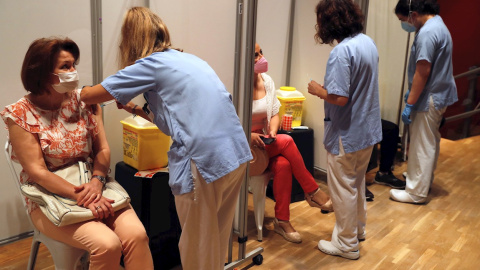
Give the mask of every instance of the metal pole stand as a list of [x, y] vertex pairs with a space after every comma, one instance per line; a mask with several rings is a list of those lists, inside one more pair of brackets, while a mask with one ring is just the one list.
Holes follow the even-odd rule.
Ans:
[[[258, 248], [246, 254], [247, 230], [248, 206], [248, 184], [249, 166], [247, 169], [244, 180], [241, 186], [234, 223], [230, 239], [228, 254], [228, 262], [224, 268], [225, 270], [234, 268], [244, 263], [247, 259], [252, 259], [255, 265], [260, 265], [264, 261], [262, 256], [263, 248]], [[244, 81], [243, 106], [238, 106], [241, 98], [234, 101], [237, 102], [236, 111], [243, 110], [242, 125], [248, 141], [250, 141], [251, 129], [251, 119], [252, 109], [254, 72], [253, 68], [254, 64], [255, 45], [256, 25], [257, 0], [249, 0], [247, 7], [247, 17], [246, 42], [244, 62], [245, 66]], [[239, 71], [241, 66], [240, 55], [242, 40], [241, 35], [243, 11], [243, 0], [237, 0], [237, 5], [238, 9], [237, 14], [236, 52], [235, 63], [235, 70]], [[238, 260], [232, 263], [233, 243], [234, 234], [238, 234], [238, 241], [239, 245], [238, 252]], [[239, 74], [235, 73], [235, 90], [234, 97], [240, 97], [237, 91], [239, 88]], [[235, 231], [235, 225], [238, 225], [238, 232]]]
[[[240, 192], [239, 199], [235, 215], [234, 225], [232, 229], [232, 233], [230, 238], [228, 254], [228, 263], [223, 269], [228, 270], [233, 269], [251, 259], [255, 265], [261, 265], [263, 262], [263, 255], [260, 254], [265, 250], [261, 247], [257, 248], [249, 253], [246, 253], [246, 243], [248, 239], [247, 232], [248, 208], [248, 190], [247, 186], [248, 180], [248, 175], [246, 175], [245, 179], [242, 184]], [[239, 245], [238, 252], [238, 261], [232, 261], [233, 247], [233, 239], [235, 235], [238, 235], [238, 241]], [[239, 228], [235, 228], [235, 224], [237, 224]]]

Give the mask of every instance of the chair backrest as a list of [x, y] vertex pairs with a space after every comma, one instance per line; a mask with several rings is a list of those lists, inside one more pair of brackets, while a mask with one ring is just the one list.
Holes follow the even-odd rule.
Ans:
[[28, 217], [29, 216], [26, 204], [26, 202], [22, 193], [21, 192], [20, 184], [19, 175], [16, 170], [12, 160], [11, 157], [12, 150], [11, 145], [9, 140], [7, 140], [5, 144], [5, 152], [7, 163], [9, 166], [11, 173], [19, 194], [24, 207], [27, 212]]

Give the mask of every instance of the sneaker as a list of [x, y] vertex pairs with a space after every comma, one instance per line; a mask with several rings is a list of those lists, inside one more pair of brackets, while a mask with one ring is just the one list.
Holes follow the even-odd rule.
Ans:
[[374, 198], [374, 194], [370, 191], [369, 191], [367, 187], [365, 187], [365, 191], [366, 201], [373, 201]]
[[390, 191], [390, 195], [391, 199], [399, 202], [417, 204], [421, 204], [425, 203], [427, 198], [414, 195], [409, 193], [404, 190], [397, 190], [391, 189]]
[[375, 176], [374, 182], [378, 184], [386, 185], [397, 189], [404, 189], [405, 187], [405, 181], [403, 181], [395, 177], [392, 172], [384, 173], [386, 174], [381, 174], [380, 171], [378, 171]]
[[329, 255], [339, 256], [348, 259], [355, 260], [359, 258], [360, 256], [359, 254], [359, 250], [347, 252], [344, 252], [335, 247], [330, 241], [320, 240], [318, 244], [318, 246], [319, 250]]

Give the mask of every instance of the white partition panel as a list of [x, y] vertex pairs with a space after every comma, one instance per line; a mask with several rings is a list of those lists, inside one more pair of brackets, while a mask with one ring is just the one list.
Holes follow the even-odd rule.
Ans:
[[236, 9], [236, 0], [229, 1], [207, 0], [198, 1], [190, 0], [150, 0], [150, 8], [159, 15], [167, 26], [171, 36], [173, 46], [183, 49], [185, 52], [193, 54], [203, 59], [213, 68], [224, 84], [231, 94], [233, 90], [234, 66], [235, 36], [236, 23], [235, 19]]
[[[102, 34], [103, 68], [103, 79], [114, 74], [119, 70], [118, 65], [118, 49], [119, 45], [121, 28], [125, 12], [130, 8], [136, 6], [145, 6], [145, 1], [141, 0], [102, 0]], [[123, 161], [123, 128], [120, 121], [129, 116], [127, 112], [123, 110], [119, 110], [114, 103], [104, 107], [104, 124], [107, 138], [111, 151], [111, 160], [110, 165], [111, 171], [110, 175], [115, 176], [115, 166], [117, 162]], [[133, 100], [136, 104], [143, 105], [145, 101], [143, 97], [139, 96]]]
[[[43, 37], [56, 36], [66, 36], [74, 40], [80, 46], [80, 63], [78, 67], [80, 79], [80, 84], [91, 84], [92, 76], [91, 54], [90, 1], [71, 1], [67, 2], [60, 0], [47, 0], [37, 1], [33, 0], [15, 1], [1, 0], [0, 5], [0, 50], [2, 54], [2, 59], [0, 63], [0, 80], [3, 84], [0, 88], [1, 104], [1, 110], [7, 105], [15, 102], [26, 94], [20, 79], [20, 71], [26, 51], [33, 40]], [[1, 241], [31, 230], [25, 211], [9, 171], [4, 155], [0, 159], [0, 170], [4, 173], [1, 180], [0, 199], [0, 240]], [[0, 128], [0, 141], [3, 145], [8, 133], [4, 128]]]
[[265, 57], [268, 62], [268, 70], [267, 74], [273, 78], [277, 89], [286, 84], [286, 78], [288, 47], [289, 28], [290, 18], [290, 0], [260, 0], [258, 3], [257, 18], [256, 41], [261, 47]]

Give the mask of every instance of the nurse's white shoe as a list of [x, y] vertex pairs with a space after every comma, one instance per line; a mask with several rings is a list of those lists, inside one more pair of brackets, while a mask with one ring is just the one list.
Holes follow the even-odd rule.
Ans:
[[404, 190], [391, 189], [390, 191], [390, 195], [391, 199], [399, 202], [417, 204], [421, 204], [425, 203], [427, 198], [414, 195], [409, 193]]
[[356, 260], [360, 257], [359, 250], [347, 252], [342, 251], [334, 246], [330, 241], [320, 240], [318, 244], [318, 246], [319, 250], [327, 254], [331, 255], [338, 256], [352, 260]]

